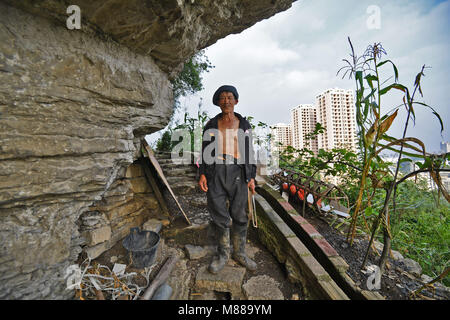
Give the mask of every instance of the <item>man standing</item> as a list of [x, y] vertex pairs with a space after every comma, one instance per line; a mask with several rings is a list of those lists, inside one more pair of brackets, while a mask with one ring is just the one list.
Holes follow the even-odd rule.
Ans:
[[[248, 188], [255, 194], [255, 180], [256, 172], [251, 135], [251, 124], [239, 114], [234, 112], [234, 108], [238, 101], [239, 96], [235, 86], [225, 85], [218, 88], [213, 96], [213, 103], [221, 108], [221, 113], [208, 121], [203, 130], [203, 136], [199, 185], [202, 191], [207, 192], [207, 204], [215, 231], [218, 248], [218, 256], [214, 257], [208, 269], [211, 273], [216, 274], [224, 267], [230, 256], [230, 228], [233, 247], [233, 259], [251, 271], [256, 270], [256, 263], [245, 254], [245, 246], [247, 235], [248, 218], [245, 210], [248, 197]], [[229, 209], [227, 209], [227, 198], [229, 202]]]

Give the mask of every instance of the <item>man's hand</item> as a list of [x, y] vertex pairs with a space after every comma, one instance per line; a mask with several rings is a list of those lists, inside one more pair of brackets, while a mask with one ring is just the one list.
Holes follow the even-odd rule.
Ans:
[[252, 191], [252, 195], [253, 194], [257, 193], [255, 191], [255, 180], [252, 178], [248, 183], [248, 188]]
[[200, 177], [199, 181], [199, 185], [202, 191], [206, 192], [208, 191], [207, 182], [206, 176], [203, 173]]

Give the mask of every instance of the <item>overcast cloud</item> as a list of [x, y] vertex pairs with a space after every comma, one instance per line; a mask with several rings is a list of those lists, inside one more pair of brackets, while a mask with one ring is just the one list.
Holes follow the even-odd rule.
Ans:
[[[350, 49], [347, 39], [349, 35], [357, 53], [362, 54], [368, 45], [380, 41], [391, 59], [400, 71], [399, 82], [412, 88], [415, 76], [424, 64], [432, 68], [426, 70], [422, 83], [424, 102], [434, 107], [441, 116], [445, 126], [450, 126], [449, 118], [448, 96], [450, 92], [448, 55], [450, 43], [449, 35], [450, 1], [414, 0], [387, 1], [325, 0], [299, 0], [288, 10], [263, 21], [237, 35], [230, 35], [206, 49], [206, 54], [215, 68], [205, 75], [203, 81], [205, 89], [197, 94], [182, 100], [182, 107], [195, 114], [201, 97], [203, 101], [203, 107], [211, 117], [221, 111], [211, 101], [213, 93], [220, 85], [229, 84], [236, 86], [240, 95], [235, 111], [271, 125], [280, 122], [288, 123], [290, 119], [290, 110], [298, 105], [315, 103], [315, 96], [329, 88], [354, 89], [354, 81], [335, 74], [344, 65], [343, 58], [349, 58]], [[429, 110], [416, 107], [417, 122], [408, 131], [408, 136], [415, 136], [425, 142], [428, 151], [439, 151], [439, 141], [449, 141], [450, 128], [446, 128], [441, 136], [438, 121]], [[366, 24], [371, 14], [366, 12], [369, 6], [377, 6], [380, 10], [380, 29], [369, 29]], [[401, 137], [404, 116], [399, 116], [388, 134]], [[401, 98], [387, 100], [384, 113], [401, 103]], [[391, 73], [388, 66], [385, 71]]]

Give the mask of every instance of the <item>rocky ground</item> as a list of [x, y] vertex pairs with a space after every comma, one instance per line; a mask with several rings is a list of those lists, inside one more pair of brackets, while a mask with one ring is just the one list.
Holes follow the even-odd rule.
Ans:
[[[248, 241], [246, 248], [247, 254], [258, 264], [258, 269], [253, 272], [246, 271], [241, 282], [244, 288], [242, 299], [252, 299], [256, 298], [265, 299], [302, 299], [301, 288], [297, 285], [292, 283], [287, 280], [287, 274], [284, 268], [266, 248], [261, 243], [258, 238], [256, 228], [249, 226]], [[204, 225], [210, 221], [209, 216], [206, 206], [206, 195], [197, 189], [189, 194], [181, 195], [177, 195], [177, 199], [193, 224], [198, 225]], [[176, 243], [176, 241], [168, 241], [167, 245], [178, 250], [183, 251], [187, 260], [186, 266], [192, 275], [197, 275], [200, 269], [208, 266], [215, 251], [214, 246], [205, 246], [198, 248], [200, 258], [196, 258], [194, 250], [190, 249], [193, 245], [185, 245]], [[229, 293], [219, 291], [206, 287], [203, 294], [195, 292], [196, 283], [194, 277], [192, 277], [190, 299], [234, 299]], [[178, 214], [177, 220], [179, 224], [184, 224], [182, 216], [173, 200], [166, 191], [164, 195], [170, 211]], [[257, 296], [262, 292], [254, 292], [258, 289], [253, 285], [257, 283], [265, 283], [267, 292]], [[238, 268], [242, 267], [231, 259], [226, 267]]]
[[[256, 229], [250, 226], [246, 248], [248, 255], [257, 262], [258, 268], [255, 272], [249, 272], [230, 259], [223, 272], [216, 276], [212, 275], [206, 270], [215, 252], [214, 242], [208, 242], [208, 232], [205, 231], [209, 221], [209, 216], [206, 204], [206, 196], [196, 185], [197, 176], [187, 167], [175, 166], [168, 161], [159, 160], [180, 204], [193, 226], [186, 234], [176, 234], [180, 230], [185, 230], [188, 225], [176, 203], [166, 188], [160, 187], [171, 216], [165, 221], [153, 220], [143, 225], [143, 229], [159, 232], [162, 236], [157, 253], [157, 257], [149, 278], [153, 279], [169, 255], [176, 255], [179, 259], [168, 281], [173, 290], [172, 299], [195, 300], [265, 299], [273, 299], [300, 300], [304, 299], [300, 285], [289, 283], [285, 269], [259, 241]], [[368, 241], [364, 235], [359, 235], [351, 247], [345, 240], [345, 231], [346, 221], [335, 216], [319, 216], [307, 210], [306, 218], [346, 261], [349, 266], [347, 273], [361, 289], [368, 289], [367, 280], [369, 276], [360, 269]], [[420, 265], [409, 259], [403, 259], [399, 253], [395, 252], [396, 258], [389, 259], [388, 267], [381, 279], [381, 288], [376, 290], [388, 300], [411, 300], [410, 293], [421, 286], [424, 282], [428, 282], [432, 279], [421, 273]], [[120, 241], [114, 247], [97, 258], [97, 262], [106, 265], [112, 269], [115, 263], [127, 264], [126, 272], [136, 272], [141, 275], [134, 279], [141, 286], [145, 286], [147, 280], [142, 276], [143, 270], [133, 268], [127, 252]], [[450, 290], [438, 283], [434, 287], [434, 292], [430, 289], [423, 290], [416, 299], [450, 299]], [[366, 266], [377, 264], [378, 257], [371, 252]], [[300, 211], [298, 204], [292, 203]]]
[[[195, 300], [270, 299], [303, 300], [301, 287], [288, 281], [284, 267], [278, 263], [273, 255], [261, 244], [253, 227], [249, 227], [247, 250], [248, 255], [258, 263], [258, 269], [254, 272], [244, 272], [243, 268], [231, 259], [226, 266], [231, 274], [244, 274], [241, 278], [234, 281], [220, 277], [208, 282], [209, 273], [205, 269], [210, 262], [215, 250], [213, 246], [197, 246], [193, 244], [180, 243], [173, 239], [161, 239], [157, 254], [157, 260], [149, 277], [153, 279], [169, 255], [176, 255], [179, 260], [171, 275], [169, 282], [174, 291], [172, 299]], [[368, 276], [359, 269], [369, 241], [360, 235], [351, 247], [346, 243], [344, 231], [332, 228], [333, 221], [328, 218], [319, 217], [307, 212], [305, 217], [335, 249], [341, 257], [345, 259], [349, 266], [347, 273], [360, 288], [367, 289], [367, 282]], [[381, 288], [377, 291], [388, 300], [405, 300], [412, 299], [408, 294], [432, 279], [405, 265], [401, 259], [395, 259], [391, 258], [387, 269], [381, 280]], [[200, 226], [204, 225], [209, 220], [204, 193], [197, 192], [184, 195], [178, 195], [177, 199], [193, 224]], [[107, 266], [112, 270], [115, 263], [122, 263], [127, 265], [126, 272], [144, 273], [142, 269], [135, 269], [130, 263], [129, 255], [120, 241], [112, 248], [97, 258], [96, 262]], [[416, 299], [450, 299], [450, 290], [438, 283], [434, 285], [434, 294], [430, 288], [423, 291]], [[165, 231], [187, 225], [173, 200], [165, 191], [165, 195], [169, 209], [177, 217], [170, 227], [161, 226]], [[366, 265], [376, 264], [379, 257], [371, 253]], [[145, 287], [146, 281], [144, 276], [134, 278], [137, 284]], [[240, 294], [236, 290], [242, 286], [244, 290]], [[199, 290], [198, 281], [202, 283]], [[267, 291], [258, 296], [264, 289]], [[218, 284], [223, 281], [222, 287]]]
[[[288, 281], [285, 269], [266, 248], [259, 241], [256, 229], [250, 225], [246, 247], [247, 254], [258, 264], [258, 269], [253, 272], [247, 271], [231, 258], [223, 271], [216, 276], [211, 275], [206, 269], [215, 253], [216, 248], [212, 245], [197, 245], [194, 241], [189, 244], [189, 236], [171, 238], [164, 235], [177, 233], [188, 225], [172, 196], [167, 189], [163, 189], [163, 195], [170, 213], [172, 222], [154, 219], [143, 225], [143, 229], [157, 231], [162, 234], [156, 257], [156, 261], [151, 271], [149, 279], [153, 279], [169, 256], [174, 255], [178, 256], [178, 261], [171, 274], [167, 283], [173, 288], [172, 300], [226, 300], [237, 299], [302, 300], [302, 287]], [[206, 206], [206, 194], [193, 187], [188, 193], [175, 195], [181, 206], [191, 222], [196, 233], [205, 235], [205, 227], [209, 222], [209, 216]], [[146, 270], [134, 268], [130, 260], [129, 254], [120, 242], [92, 262], [106, 266], [111, 269], [118, 263], [127, 265], [125, 273], [137, 272], [132, 282], [144, 287], [147, 282], [144, 275]]]

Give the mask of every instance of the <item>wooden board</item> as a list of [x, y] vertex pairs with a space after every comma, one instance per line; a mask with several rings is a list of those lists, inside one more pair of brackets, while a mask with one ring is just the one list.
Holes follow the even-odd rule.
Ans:
[[[160, 205], [162, 212], [164, 216], [169, 216], [169, 212], [168, 208], [155, 179], [150, 170], [150, 169], [146, 163], [146, 160], [143, 158], [141, 158], [140, 162], [143, 169], [146, 177], [151, 186], [158, 201]], [[147, 154], [146, 152], [144, 153], [143, 151], [143, 154]]]
[[174, 199], [177, 205], [181, 211], [189, 225], [191, 225], [191, 223], [178, 201], [169, 184], [157, 160], [154, 155], [153, 151], [152, 150], [145, 140], [143, 140], [143, 144], [148, 155], [150, 161], [155, 168], [157, 172], [161, 179], [168, 189], [170, 193]]

